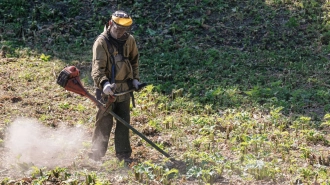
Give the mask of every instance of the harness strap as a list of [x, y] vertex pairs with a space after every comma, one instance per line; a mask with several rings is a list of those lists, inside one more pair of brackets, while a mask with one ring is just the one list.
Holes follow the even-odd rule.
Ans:
[[116, 71], [115, 68], [116, 70], [115, 63], [115, 59], [112, 53], [111, 49], [111, 45], [109, 40], [102, 34], [99, 36], [104, 37], [102, 38], [106, 41], [109, 53], [112, 60], [111, 73], [111, 84], [114, 83], [115, 83], [115, 75]]
[[[111, 83], [127, 83], [127, 80], [115, 80], [115, 58], [112, 53], [111, 49], [111, 45], [109, 40], [103, 35], [101, 34], [100, 36], [106, 41], [109, 53], [111, 58], [113, 62], [111, 68]], [[130, 95], [131, 95], [133, 107], [135, 108], [135, 100], [133, 92], [131, 92]], [[128, 57], [124, 57], [123, 55], [124, 59], [128, 59]]]

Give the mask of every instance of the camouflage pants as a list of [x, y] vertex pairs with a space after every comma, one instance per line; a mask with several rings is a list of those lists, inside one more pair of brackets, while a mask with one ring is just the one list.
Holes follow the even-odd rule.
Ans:
[[[113, 116], [108, 113], [103, 113], [99, 110], [96, 117], [96, 126], [93, 134], [92, 143], [92, 151], [93, 155], [100, 158], [104, 156], [107, 150], [111, 131], [113, 126]], [[123, 124], [116, 120], [115, 139], [114, 139], [116, 155], [124, 155], [130, 157], [132, 150], [130, 145], [129, 134], [129, 129]], [[114, 102], [112, 106], [113, 112], [123, 119], [128, 123], [130, 123], [130, 101], [129, 99], [122, 102]]]

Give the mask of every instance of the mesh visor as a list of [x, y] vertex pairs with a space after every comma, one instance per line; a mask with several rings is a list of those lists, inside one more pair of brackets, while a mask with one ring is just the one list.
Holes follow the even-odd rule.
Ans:
[[116, 24], [118, 23], [113, 22], [112, 28], [111, 29], [111, 33], [113, 37], [117, 39], [122, 37], [125, 33], [130, 33], [131, 27], [132, 26], [123, 26]]
[[122, 33], [129, 31], [130, 30], [130, 26], [122, 26], [114, 22], [113, 28], [117, 31], [120, 32], [124, 32]]

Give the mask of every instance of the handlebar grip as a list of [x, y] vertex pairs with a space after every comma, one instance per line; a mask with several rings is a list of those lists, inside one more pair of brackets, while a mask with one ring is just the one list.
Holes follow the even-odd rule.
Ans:
[[142, 89], [143, 88], [149, 84], [145, 83], [140, 83], [142, 84], [138, 85], [138, 90], [137, 88], [138, 91]]

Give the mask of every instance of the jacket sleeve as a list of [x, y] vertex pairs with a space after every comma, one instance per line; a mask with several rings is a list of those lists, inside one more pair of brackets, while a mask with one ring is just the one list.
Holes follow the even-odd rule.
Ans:
[[94, 42], [93, 49], [92, 69], [91, 75], [93, 79], [94, 83], [94, 85], [98, 87], [99, 89], [103, 89], [102, 84], [105, 81], [109, 81], [108, 76], [107, 78], [108, 68], [107, 64], [108, 60], [107, 61], [108, 57], [106, 51], [106, 47], [104, 47], [104, 42], [103, 44], [102, 39], [98, 39]]
[[137, 45], [135, 40], [133, 36], [131, 36], [132, 42], [129, 43], [131, 43], [129, 47], [131, 48], [129, 55], [129, 60], [131, 64], [133, 71], [133, 79], [135, 79], [140, 80], [139, 73], [139, 55]]

